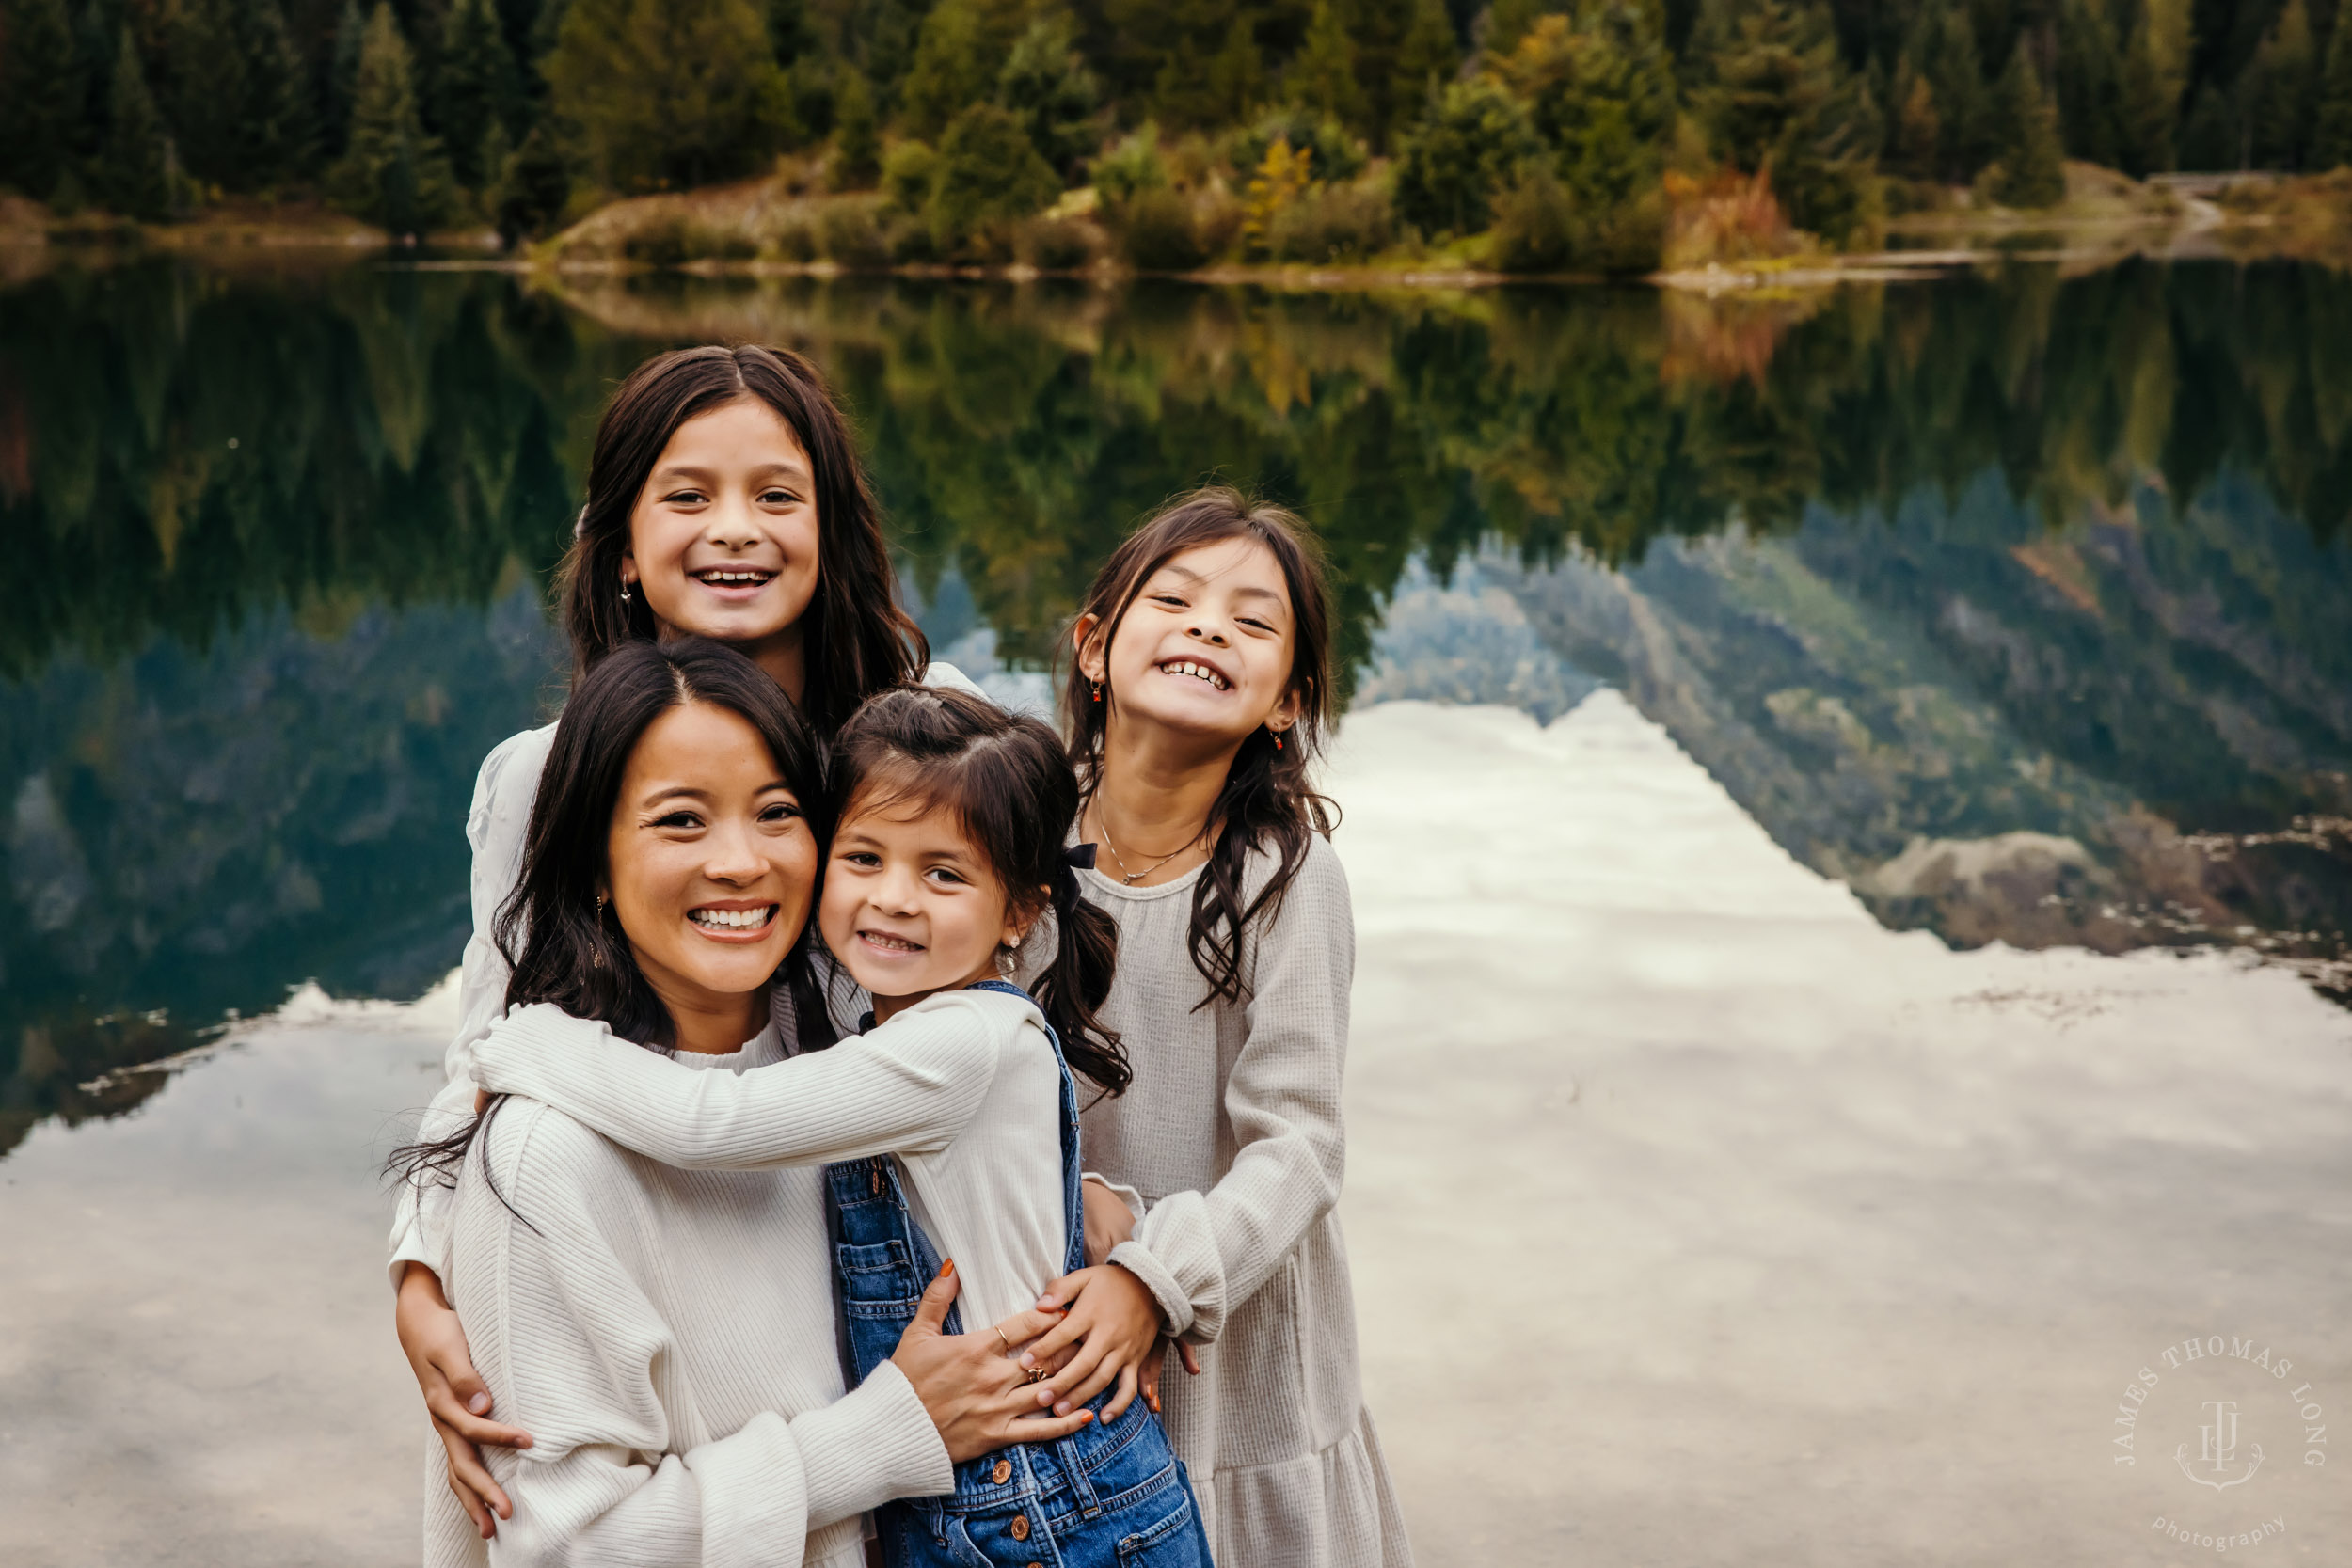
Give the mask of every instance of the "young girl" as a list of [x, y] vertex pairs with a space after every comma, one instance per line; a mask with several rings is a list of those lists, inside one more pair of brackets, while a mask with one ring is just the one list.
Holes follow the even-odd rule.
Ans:
[[[563, 572], [561, 604], [578, 679], [613, 650], [656, 639], [694, 634], [730, 644], [758, 664], [822, 735], [829, 735], [869, 693], [909, 679], [970, 689], [951, 667], [930, 665], [924, 637], [899, 608], [878, 513], [844, 420], [814, 367], [786, 351], [752, 346], [679, 350], [646, 360], [617, 388], [597, 427], [575, 545]], [[485, 1538], [509, 1504], [483, 1466], [475, 1444], [523, 1442], [522, 1429], [487, 1419], [492, 1408], [438, 1281], [446, 1190], [405, 1188], [392, 1230], [391, 1275], [398, 1291], [397, 1328], [449, 1456], [449, 1482]], [[463, 954], [459, 1028], [445, 1056], [447, 1082], [424, 1121], [427, 1137], [462, 1124], [472, 1109], [471, 1048], [504, 1009], [509, 973], [492, 932], [499, 911], [516, 884], [530, 814], [556, 726], [522, 732], [491, 752], [481, 769], [466, 831], [472, 847], [473, 934]]]
[[[410, 1176], [454, 1178], [445, 1276], [498, 1399], [535, 1428], [527, 1451], [493, 1450], [513, 1514], [493, 1544], [469, 1527], [452, 1492], [429, 1483], [424, 1541], [429, 1568], [503, 1562], [791, 1563], [859, 1568], [861, 1513], [891, 1497], [938, 1492], [951, 1483], [952, 1465], [1017, 1440], [1065, 1438], [1091, 1424], [1086, 1412], [1038, 1419], [1054, 1394], [1002, 1354], [1055, 1322], [1045, 1311], [1009, 1315], [985, 1336], [941, 1337], [953, 1280], [934, 1289], [848, 1395], [836, 1343], [825, 1184], [818, 1171], [682, 1172], [634, 1157], [543, 1104], [502, 1100], [447, 1139], [402, 1151]], [[827, 802], [817, 744], [772, 680], [731, 650], [692, 639], [619, 649], [580, 682], [557, 731], [533, 810], [518, 891], [494, 931], [512, 961], [511, 1012], [494, 1032], [590, 1032], [632, 1058], [711, 1082], [787, 1056], [794, 1033], [811, 1063], [833, 1057], [822, 1006], [796, 1008], [776, 977], [805, 979], [803, 930], [818, 879]], [[845, 1059], [810, 1087], [857, 1080], [860, 1063]]]
[[[869, 699], [836, 741], [835, 826], [818, 911], [825, 946], [875, 1001], [867, 1028], [831, 1049], [734, 1075], [691, 1071], [551, 1009], [524, 1009], [493, 1028], [475, 1052], [474, 1073], [487, 1092], [524, 1095], [665, 1166], [736, 1171], [824, 1163], [834, 1210], [836, 1277], [853, 1382], [891, 1358], [945, 1248], [979, 1322], [1041, 1307], [1041, 1290], [1072, 1305], [1057, 1343], [1078, 1353], [1059, 1373], [1008, 1337], [1003, 1343], [1069, 1421], [1101, 1417], [1067, 1437], [1043, 1417], [1033, 1440], [959, 1466], [951, 1494], [892, 1503], [877, 1516], [891, 1567], [1051, 1560], [1072, 1568], [1207, 1568], [1210, 1558], [1187, 1477], [1154, 1417], [1132, 1402], [1135, 1367], [1159, 1338], [1159, 1313], [1138, 1279], [1119, 1267], [1086, 1270], [1074, 1069], [1115, 1096], [1130, 1077], [1119, 1039], [1095, 1015], [1111, 983], [1116, 942], [1110, 919], [1083, 901], [1064, 839], [1079, 805], [1076, 780], [1053, 731], [967, 693], [901, 688]], [[1060, 936], [1034, 999], [1006, 980], [1025, 934], [1050, 907]]]
[[[1144, 525], [1100, 569], [1075, 624], [1066, 710], [1087, 799], [1077, 836], [1103, 847], [1084, 891], [1119, 924], [1120, 965], [1102, 1016], [1126, 1038], [1136, 1072], [1132, 1093], [1094, 1104], [1083, 1117], [1090, 1166], [1140, 1191], [1147, 1208], [1109, 1258], [1147, 1283], [1180, 1346], [1198, 1347], [1199, 1379], [1173, 1378], [1163, 1392], [1168, 1429], [1197, 1481], [1217, 1562], [1232, 1567], [1362, 1568], [1410, 1563], [1404, 1525], [1359, 1388], [1351, 1285], [1336, 1205], [1344, 1158], [1340, 1100], [1354, 951], [1350, 900], [1324, 802], [1307, 782], [1328, 703], [1328, 593], [1295, 518], [1221, 488], [1188, 496]], [[1114, 1202], [1107, 1225], [1114, 1234], [1132, 1218]], [[1068, 1336], [1057, 1328], [1037, 1349], [1050, 1354]]]

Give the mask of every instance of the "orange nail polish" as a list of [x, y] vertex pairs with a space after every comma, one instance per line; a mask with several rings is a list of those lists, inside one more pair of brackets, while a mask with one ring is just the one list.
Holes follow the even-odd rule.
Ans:
[[952, 1259], [944, 1260], [941, 1272], [943, 1277], [952, 1275], [956, 1270]]

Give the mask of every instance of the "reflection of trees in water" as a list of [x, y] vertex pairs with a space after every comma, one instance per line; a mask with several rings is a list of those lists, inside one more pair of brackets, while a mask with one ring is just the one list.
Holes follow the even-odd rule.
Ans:
[[[567, 280], [563, 304], [505, 275], [370, 272], [234, 277], [161, 266], [48, 274], [0, 292], [0, 527], [16, 564], [1, 623], [0, 817], [0, 1119], [86, 1107], [77, 1085], [311, 976], [342, 992], [413, 992], [453, 959], [464, 922], [462, 811], [481, 752], [532, 715], [555, 653], [526, 590], [564, 546], [592, 419], [614, 378], [660, 342], [760, 337], [815, 353], [852, 404], [917, 585], [960, 579], [1008, 657], [1041, 661], [1093, 566], [1143, 510], [1213, 470], [1300, 505], [1323, 529], [1343, 580], [1343, 652], [1358, 662], [1407, 562], [1450, 562], [1491, 546], [1584, 594], [1554, 640], [1629, 689], [1793, 850], [1862, 886], [1884, 918], [1953, 936], [2127, 945], [2153, 899], [2206, 927], [2345, 930], [2344, 851], [2294, 839], [2296, 817], [2342, 814], [2351, 673], [2341, 523], [2352, 488], [2352, 281], [2316, 270], [2128, 267], [2080, 279], [2023, 268], [1999, 277], [1716, 304], [1633, 290], [1295, 293], [1176, 287], [937, 286], [870, 280]], [[1758, 549], [1682, 544], [1737, 519]]]

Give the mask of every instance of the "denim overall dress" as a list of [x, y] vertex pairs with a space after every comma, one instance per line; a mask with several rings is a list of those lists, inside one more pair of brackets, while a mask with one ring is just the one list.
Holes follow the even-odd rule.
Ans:
[[[957, 1465], [952, 1495], [893, 1501], [875, 1514], [889, 1568], [1213, 1568], [1187, 1476], [1157, 1419], [1137, 1398], [1116, 1422], [1104, 1422], [1101, 1412], [1115, 1388], [1090, 1402], [1097, 1418], [1072, 1436], [1047, 1443], [1019, 1444]], [[940, 1265], [939, 1254], [911, 1214], [897, 1160], [886, 1155], [832, 1164], [826, 1173], [846, 1367], [852, 1386], [891, 1356]], [[1085, 1266], [1075, 1085], [1052, 1028], [1046, 1028], [1060, 1069], [1061, 1148], [1067, 1240], [1064, 1273]], [[1027, 998], [1017, 986], [989, 980], [978, 987]], [[946, 1331], [961, 1332], [960, 1310], [951, 1307]]]

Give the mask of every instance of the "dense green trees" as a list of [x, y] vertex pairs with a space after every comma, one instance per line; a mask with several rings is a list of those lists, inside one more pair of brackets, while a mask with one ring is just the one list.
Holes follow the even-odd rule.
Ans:
[[[1277, 111], [1317, 128], [1313, 202], [1332, 214], [1395, 195], [1393, 213], [1426, 241], [1485, 223], [1510, 192], [1518, 245], [1605, 268], [1643, 266], [1662, 228], [1664, 174], [1758, 173], [1796, 224], [1832, 242], [1870, 234], [1896, 179], [2029, 204], [2054, 198], [2068, 157], [2143, 175], [2182, 167], [2319, 169], [2352, 161], [2352, 32], [2339, 0], [395, 0], [389, 19], [406, 51], [416, 132], [439, 145], [453, 188], [440, 220], [494, 224], [515, 240], [546, 231], [598, 198], [764, 173], [777, 152], [821, 154], [834, 189], [867, 188], [896, 140], [932, 146], [976, 104], [1011, 113], [1034, 153], [1068, 186], [1136, 126], [1157, 126], [1198, 245], [1224, 233]], [[347, 170], [372, 20], [358, 0], [0, 0], [0, 184], [70, 211], [93, 198], [154, 215], [222, 197], [353, 193]], [[122, 181], [122, 156], [149, 160], [159, 144], [171, 178]], [[1365, 159], [1383, 159], [1380, 181], [1339, 194]], [[138, 70], [119, 87], [126, 24]], [[1933, 198], [1896, 185], [1899, 207]], [[369, 135], [387, 135], [377, 102]]]
[[329, 185], [345, 208], [394, 233], [411, 234], [436, 227], [449, 217], [453, 199], [450, 169], [437, 139], [425, 132], [419, 111], [412, 58], [387, 0], [380, 0], [367, 28], [357, 78], [351, 129], [344, 155], [329, 172]]

